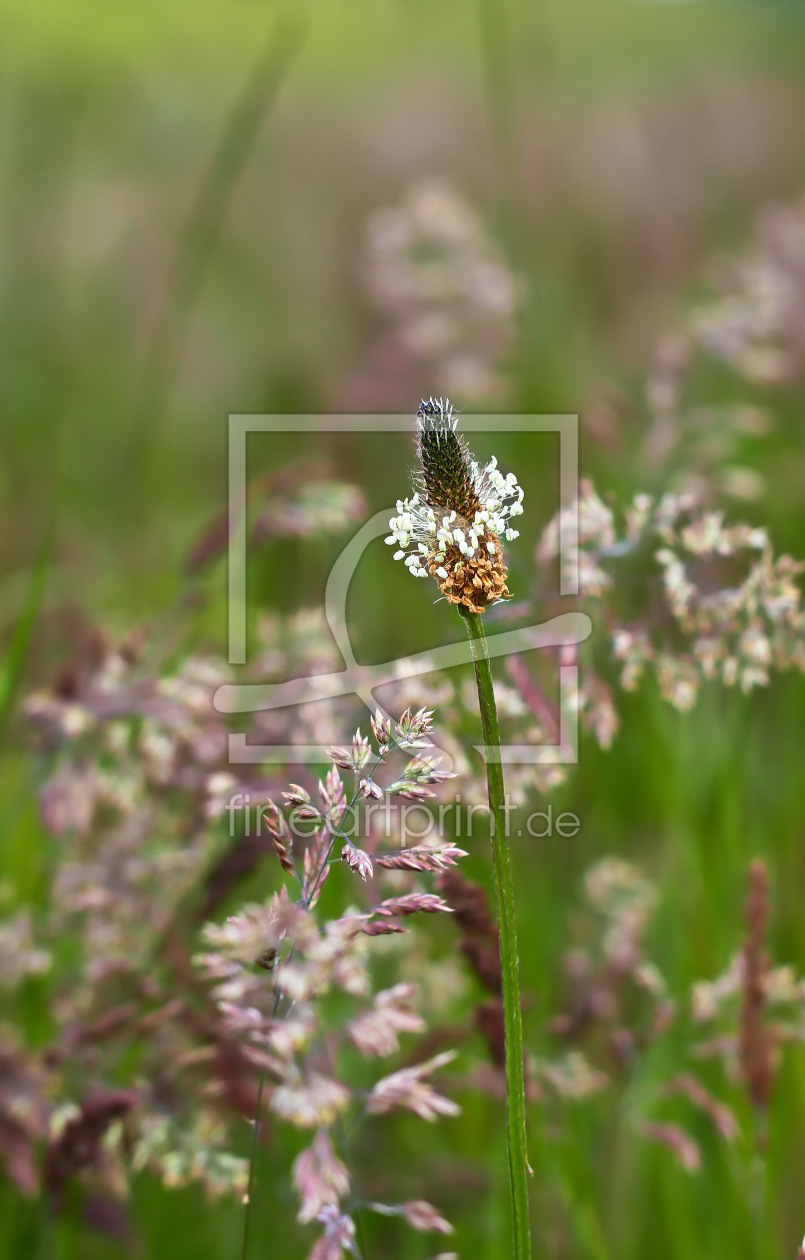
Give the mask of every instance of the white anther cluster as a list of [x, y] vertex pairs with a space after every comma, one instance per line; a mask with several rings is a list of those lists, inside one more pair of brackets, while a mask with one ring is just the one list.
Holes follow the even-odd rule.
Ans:
[[505, 476], [498, 470], [496, 457], [492, 458], [483, 469], [474, 461], [470, 464], [475, 493], [482, 507], [475, 512], [473, 520], [459, 523], [456, 511], [439, 516], [434, 508], [423, 503], [419, 494], [397, 502], [397, 515], [389, 521], [391, 533], [385, 540], [388, 545], [396, 544], [398, 548], [393, 559], [403, 559], [410, 572], [417, 577], [429, 576], [423, 562], [431, 555], [439, 566], [436, 570], [438, 577], [447, 578], [447, 571], [441, 567], [448, 547], [455, 546], [468, 561], [482, 549], [493, 556], [498, 548], [489, 534], [511, 541], [520, 535], [508, 522], [522, 513], [523, 492], [513, 472]]

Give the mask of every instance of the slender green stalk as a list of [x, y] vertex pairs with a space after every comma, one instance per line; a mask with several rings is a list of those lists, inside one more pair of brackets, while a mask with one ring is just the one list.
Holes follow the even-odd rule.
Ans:
[[512, 1254], [515, 1260], [528, 1260], [531, 1254], [528, 1203], [528, 1178], [530, 1171], [527, 1154], [526, 1110], [518, 952], [512, 876], [508, 850], [502, 765], [499, 758], [500, 740], [490, 664], [481, 614], [469, 612], [459, 606], [466, 623], [473, 654], [484, 740], [487, 750], [487, 776], [494, 877], [499, 933], [505, 1036], [507, 1141], [513, 1218], [514, 1244]]
[[254, 150], [260, 131], [302, 46], [307, 30], [306, 22], [296, 13], [278, 18], [266, 44], [260, 52], [242, 92], [227, 117], [201, 182], [184, 234], [173, 287], [155, 329], [136, 406], [131, 443], [127, 450], [128, 481], [135, 486], [139, 483], [129, 472], [132, 459], [142, 467], [151, 456], [151, 443], [169, 403], [179, 368], [186, 335], [224, 228], [227, 213], [238, 180]]

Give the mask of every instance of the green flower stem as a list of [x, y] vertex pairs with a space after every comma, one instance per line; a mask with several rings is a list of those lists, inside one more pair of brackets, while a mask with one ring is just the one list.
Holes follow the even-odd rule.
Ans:
[[526, 1110], [518, 952], [512, 876], [507, 840], [503, 772], [499, 756], [500, 740], [490, 664], [482, 615], [466, 611], [459, 606], [466, 623], [473, 654], [484, 740], [487, 750], [487, 777], [491, 827], [491, 837], [499, 935], [505, 1034], [506, 1102], [507, 1140], [513, 1220], [514, 1244], [512, 1254], [515, 1260], [529, 1260], [531, 1254], [528, 1203], [528, 1178], [530, 1171], [527, 1155]]

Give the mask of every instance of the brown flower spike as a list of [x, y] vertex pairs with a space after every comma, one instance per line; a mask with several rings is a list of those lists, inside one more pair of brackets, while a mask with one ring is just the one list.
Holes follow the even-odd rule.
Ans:
[[482, 470], [456, 430], [457, 421], [448, 399], [430, 399], [421, 403], [417, 414], [419, 469], [412, 498], [397, 502], [398, 515], [390, 520], [391, 534], [385, 542], [399, 545], [394, 558], [403, 560], [414, 577], [433, 576], [446, 600], [480, 614], [489, 604], [509, 596], [506, 582], [507, 574], [501, 539], [513, 540], [519, 533], [507, 522], [522, 512], [523, 493], [513, 473], [503, 477], [494, 456]]

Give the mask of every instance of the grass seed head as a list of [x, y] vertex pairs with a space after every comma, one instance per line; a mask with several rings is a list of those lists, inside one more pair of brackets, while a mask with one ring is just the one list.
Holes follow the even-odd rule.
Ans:
[[448, 398], [423, 400], [418, 411], [417, 451], [419, 462], [413, 497], [397, 502], [398, 515], [391, 519], [387, 544], [398, 546], [393, 558], [401, 559], [414, 577], [434, 577], [445, 599], [472, 612], [482, 612], [488, 605], [509, 596], [502, 538], [511, 541], [519, 535], [509, 522], [522, 512], [523, 493], [513, 473], [504, 478], [494, 457], [482, 469], [473, 458], [463, 438], [457, 433], [457, 421]]

